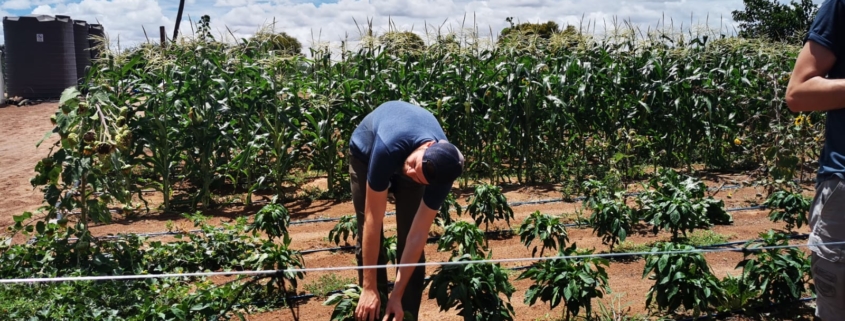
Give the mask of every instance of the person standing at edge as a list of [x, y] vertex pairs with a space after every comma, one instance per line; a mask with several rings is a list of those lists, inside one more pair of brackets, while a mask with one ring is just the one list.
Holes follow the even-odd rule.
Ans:
[[786, 92], [786, 102], [792, 112], [821, 111], [827, 114], [824, 147], [820, 156], [816, 182], [816, 191], [810, 210], [810, 224], [811, 232], [808, 242], [809, 247], [813, 252], [811, 257], [813, 278], [817, 295], [816, 316], [825, 321], [841, 320], [845, 314], [845, 260], [841, 246], [820, 244], [845, 241], [845, 165], [845, 91], [845, 34], [845, 0], [825, 0], [821, 5], [804, 41], [803, 47], [798, 56]]
[[[397, 255], [400, 263], [425, 262], [424, 249], [428, 236], [429, 229], [441, 205], [451, 190], [453, 182], [462, 174], [464, 159], [460, 151], [448, 141], [442, 128], [435, 116], [423, 108], [403, 101], [389, 101], [379, 106], [364, 118], [352, 134], [349, 151], [351, 191], [358, 224], [358, 237], [356, 251], [358, 266], [386, 265], [387, 261], [382, 247], [384, 239], [383, 226], [388, 190], [392, 191], [396, 204], [397, 244]], [[403, 267], [398, 270], [394, 288], [388, 300], [383, 320], [388, 321], [392, 314], [397, 321], [402, 320], [405, 311], [417, 317], [421, 303], [425, 274], [425, 266], [414, 267]], [[380, 292], [387, 294], [387, 269], [364, 268], [357, 271], [362, 292], [355, 314], [356, 321], [378, 321], [381, 304]]]

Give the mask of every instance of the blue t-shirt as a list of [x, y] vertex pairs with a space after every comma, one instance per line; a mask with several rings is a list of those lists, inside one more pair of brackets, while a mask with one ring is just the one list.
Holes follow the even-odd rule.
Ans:
[[[811, 40], [831, 50], [837, 58], [835, 63], [826, 76], [831, 79], [845, 78], [845, 29], [845, 0], [825, 0], [821, 5], [804, 41]], [[845, 137], [845, 109], [827, 111], [825, 141], [819, 161], [820, 165], [817, 175], [817, 182], [836, 176], [845, 179]]]
[[[403, 165], [408, 156], [422, 144], [428, 141], [446, 140], [445, 133], [436, 118], [427, 109], [402, 101], [390, 101], [379, 106], [364, 118], [353, 133], [350, 142], [350, 150], [352, 155], [368, 165], [367, 181], [372, 189], [376, 191], [382, 191], [388, 188], [391, 180], [396, 175], [404, 175], [402, 171]], [[445, 185], [426, 185], [423, 197], [424, 204], [433, 209], [438, 210], [453, 186]]]

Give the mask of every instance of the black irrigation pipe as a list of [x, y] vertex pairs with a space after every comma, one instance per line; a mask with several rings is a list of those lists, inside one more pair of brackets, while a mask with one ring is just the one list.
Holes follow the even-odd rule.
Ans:
[[[572, 198], [556, 198], [527, 201], [509, 202], [509, 206], [535, 205], [542, 204], [563, 202], [572, 201], [572, 202], [585, 200], [587, 196], [579, 196]], [[323, 219], [301, 220], [290, 222], [290, 225], [306, 224], [313, 223], [336, 221], [340, 220], [340, 218], [325, 218]], [[731, 185], [725, 185], [718, 188], [708, 188], [708, 191], [716, 191], [723, 190], [738, 189], [742, 187], [742, 185], [733, 184]], [[636, 196], [644, 192], [625, 192], [625, 197]], [[269, 203], [269, 201], [257, 201], [252, 203], [252, 205], [260, 205]], [[391, 216], [395, 215], [395, 211], [385, 212], [385, 216]], [[230, 203], [230, 205], [246, 205], [242, 202], [240, 203]]]
[[[741, 241], [730, 242], [703, 246], [694, 246], [698, 249], [709, 249], [733, 246], [745, 244], [751, 242], [759, 242], [763, 239], [758, 238], [756, 239], [752, 239]], [[286, 298], [287, 300], [298, 301], [317, 297], [317, 294], [303, 294]], [[507, 268], [506, 270], [518, 271], [527, 269], [533, 267], [534, 264], [529, 265]], [[788, 238], [792, 240], [799, 239], [804, 239], [808, 238], [809, 234], [800, 234], [796, 235], [790, 235]], [[613, 258], [622, 258], [629, 257], [634, 258], [642, 256], [635, 254], [628, 255], [620, 254]], [[753, 247], [748, 249], [730, 249], [725, 251], [738, 251], [736, 252], [754, 251]], [[334, 290], [326, 293], [326, 295], [341, 293], [343, 290]], [[395, 282], [391, 282], [386, 286], [392, 287]], [[431, 276], [427, 276], [424, 280], [426, 281], [430, 280]], [[353, 248], [355, 247], [351, 246], [349, 247]]]
[[[164, 232], [142, 233], [134, 234], [135, 236], [144, 237], [156, 237], [182, 234], [189, 233], [200, 233], [204, 230], [199, 229], [185, 232]], [[741, 211], [761, 209], [765, 209], [766, 207], [762, 205], [756, 206], [725, 209], [728, 212]], [[344, 247], [332, 247], [334, 248], [329, 248], [306, 250], [309, 253], [328, 251], [333, 251], [344, 250]], [[100, 240], [117, 239], [121, 238], [121, 234], [115, 235], [100, 236], [95, 238]], [[587, 225], [584, 223], [567, 223], [563, 226], [568, 228], [575, 227], [581, 227]], [[296, 225], [295, 222], [300, 222], [299, 224], [313, 223], [318, 220], [309, 220], [308, 222], [296, 221], [288, 223], [291, 225]], [[318, 221], [323, 222], [337, 221], [341, 218], [329, 218], [325, 219], [321, 219]], [[542, 202], [544, 201], [548, 203], [553, 202], [550, 200], [542, 200], [538, 201], [530, 201], [533, 202]], [[78, 238], [69, 238], [68, 241], [74, 241]], [[213, 230], [220, 231], [225, 228], [216, 228]], [[512, 230], [501, 230], [501, 232], [506, 232], [504, 231], [512, 232]], [[35, 238], [31, 238], [29, 242], [33, 242]], [[515, 207], [520, 205], [511, 205]]]
[[[545, 199], [529, 201], [520, 201], [507, 203], [512, 207], [527, 205], [533, 205], [564, 202], [569, 201], [571, 199], [559, 198], [551, 198], [549, 199]], [[340, 216], [336, 218], [329, 218], [305, 220], [299, 220], [290, 222], [289, 225], [295, 225], [315, 223], [337, 221], [341, 220]], [[708, 191], [728, 190], [733, 189], [738, 189], [742, 187], [742, 185], [737, 185], [727, 185], [717, 188], [709, 188]], [[627, 192], [623, 195], [627, 197], [634, 196], [638, 196], [644, 192]], [[581, 201], [587, 198], [584, 196], [577, 196], [579, 197], [572, 198], [571, 201]], [[385, 212], [385, 216], [395, 216], [395, 211]]]
[[[683, 319], [677, 321], [692, 321], [704, 319], [709, 320], [712, 318], [717, 318], [720, 316], [741, 314], [745, 314], [743, 309], [737, 309], [727, 312], [722, 312], [707, 314], [703, 316], [695, 317], [690, 317]], [[817, 298], [813, 297], [806, 297], [789, 302], [775, 303], [769, 303], [766, 308], [770, 308], [783, 305], [788, 305], [796, 303], [813, 301]], [[758, 309], [763, 307], [755, 307]]]
[[[570, 199], [564, 198], [547, 199], [543, 200], [513, 202], [510, 206], [532, 205], [570, 201], [575, 201], [584, 200], [586, 196], [579, 196]], [[327, 218], [323, 219], [303, 220], [290, 222], [291, 225], [336, 221], [341, 218]], [[716, 191], [724, 189], [737, 189], [750, 181], [745, 181], [740, 184], [724, 185], [718, 188], [708, 188], [708, 191]], [[225, 204], [225, 206], [244, 206], [248, 205], [241, 201]], [[250, 206], [265, 205], [270, 202], [265, 200], [266, 201], [259, 201], [251, 202]], [[190, 200], [172, 200], [172, 203], [177, 204], [185, 204], [190, 203]], [[640, 195], [643, 192], [628, 192], [623, 195], [630, 197]], [[806, 180], [794, 179], [793, 181], [797, 183], [811, 183], [815, 180]], [[121, 209], [110, 209], [109, 212], [119, 214], [123, 212]], [[391, 216], [396, 214], [392, 211], [390, 212], [386, 212], [385, 216]], [[155, 190], [141, 190], [141, 192], [155, 192]], [[80, 212], [75, 211], [68, 214], [79, 214]], [[77, 181], [74, 186], [78, 186], [79, 182]]]
[[[533, 205], [540, 204], [557, 203], [567, 201], [566, 199], [560, 198], [550, 198], [541, 200], [512, 202], [507, 205], [512, 206]], [[340, 221], [342, 217], [327, 218], [304, 220], [289, 221], [288, 225], [299, 225]], [[147, 237], [153, 237], [183, 234], [182, 232], [156, 232], [152, 233], [145, 233], [135, 234], [136, 236]], [[731, 185], [723, 185], [717, 188], [713, 187], [706, 189], [709, 191], [716, 191], [742, 188], [742, 184], [733, 184]], [[728, 212], [761, 209], [765, 209], [765, 206], [752, 206], [748, 207], [744, 207], [731, 209], [727, 209]], [[626, 197], [641, 195], [644, 192], [628, 192], [624, 194]], [[97, 237], [97, 239], [115, 239], [121, 237], [111, 235]], [[572, 223], [563, 225], [566, 227], [579, 227], [584, 225], [579, 223]], [[585, 200], [586, 196], [579, 196], [572, 199], [574, 201]], [[385, 216], [393, 216], [397, 214], [394, 210], [389, 212], [385, 212]], [[187, 233], [197, 233], [202, 232], [202, 230], [192, 230]], [[111, 213], [122, 212], [121, 210], [110, 210]], [[324, 251], [332, 251], [332, 249], [327, 249]], [[222, 228], [216, 228], [216, 230], [222, 230]], [[71, 241], [76, 239], [68, 239]], [[795, 181], [800, 181], [796, 179]]]
[[[570, 201], [581, 201], [587, 198], [584, 196], [578, 196], [570, 199], [566, 198], [556, 198], [527, 201], [521, 201], [509, 203], [510, 206], [534, 205]], [[325, 222], [337, 221], [341, 218], [325, 218], [321, 219], [301, 220], [289, 222], [290, 225], [294, 225]], [[708, 191], [728, 190], [733, 189], [738, 189], [742, 187], [742, 185], [733, 184], [719, 187], [720, 188], [708, 188]], [[636, 196], [644, 192], [625, 192], [625, 197]], [[190, 200], [173, 200], [172, 203], [177, 204], [185, 204], [190, 202]], [[251, 203], [251, 205], [265, 205], [269, 203], [269, 201], [256, 201]], [[245, 206], [246, 204], [242, 202], [233, 202], [226, 205], [232, 205]], [[110, 213], [121, 213], [123, 210], [115, 209], [110, 209]], [[395, 215], [395, 211], [390, 211], [385, 213], [386, 216], [391, 216]], [[73, 212], [70, 214], [77, 214], [80, 212]]]

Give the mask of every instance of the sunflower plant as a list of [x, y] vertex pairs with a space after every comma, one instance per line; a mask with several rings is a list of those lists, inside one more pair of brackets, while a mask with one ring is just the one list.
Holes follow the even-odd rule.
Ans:
[[116, 201], [125, 204], [130, 204], [132, 187], [131, 158], [133, 151], [133, 134], [127, 125], [127, 118], [132, 117], [129, 106], [118, 107], [109, 100], [108, 95], [103, 87], [94, 87], [84, 96], [75, 88], [69, 88], [64, 91], [59, 102], [57, 111], [51, 118], [55, 127], [36, 145], [39, 146], [53, 134], [58, 134], [61, 138], [50, 146], [48, 156], [40, 160], [35, 167], [36, 174], [30, 181], [33, 187], [40, 187], [44, 193], [45, 205], [40, 208], [48, 212], [47, 219], [53, 219], [62, 216], [70, 216], [79, 215], [79, 221], [86, 227], [89, 220], [95, 222], [109, 222], [112, 218], [108, 206]]

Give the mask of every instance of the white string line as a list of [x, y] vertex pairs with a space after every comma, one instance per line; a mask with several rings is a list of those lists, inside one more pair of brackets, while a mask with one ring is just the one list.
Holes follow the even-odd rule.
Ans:
[[608, 253], [565, 256], [555, 256], [531, 258], [488, 259], [478, 260], [393, 264], [362, 266], [351, 266], [271, 270], [212, 272], [157, 274], [102, 276], [65, 277], [39, 278], [5, 279], [0, 279], [0, 283], [27, 283], [73, 281], [92, 281], [160, 278], [172, 277], [250, 275], [268, 274], [297, 273], [339, 271], [363, 269], [397, 268], [406, 267], [436, 266], [501, 263], [527, 261], [537, 261], [567, 259], [598, 258], [606, 258], [624, 256], [647, 256], [671, 254], [712, 253], [717, 252], [740, 251], [744, 250], [751, 251], [804, 247], [816, 247], [822, 245], [845, 245], [845, 241], [835, 242], [791, 245], [769, 246], [752, 246], [745, 248], [700, 249], [671, 251], [654, 251], [619, 253]]

